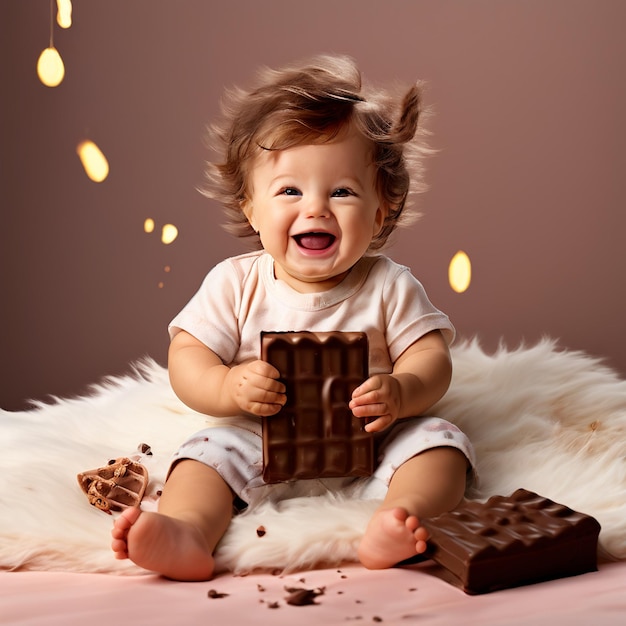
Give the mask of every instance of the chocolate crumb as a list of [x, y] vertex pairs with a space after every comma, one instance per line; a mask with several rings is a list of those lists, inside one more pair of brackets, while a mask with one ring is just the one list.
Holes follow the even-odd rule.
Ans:
[[149, 456], [152, 456], [153, 454], [149, 445], [145, 443], [141, 443], [138, 447], [138, 451]]
[[264, 588], [261, 584], [257, 584], [257, 588], [259, 592], [264, 592], [265, 590], [265, 586]]
[[267, 604], [268, 608], [273, 609], [279, 608], [280, 604], [276, 601], [275, 601]]
[[214, 589], [210, 589], [207, 594], [208, 597], [213, 599], [218, 598], [223, 598], [228, 596], [230, 594], [218, 592]]
[[260, 525], [256, 530], [256, 533], [258, 537], [262, 537], [266, 534], [266, 530], [264, 526]]
[[378, 616], [374, 616], [373, 619], [374, 622], [383, 622], [383, 620], [382, 618]]
[[344, 574], [340, 577], [343, 579], [347, 579], [347, 575]]
[[324, 594], [325, 588], [308, 589], [300, 588], [290, 588], [286, 587], [285, 590], [290, 594], [286, 599], [287, 604], [295, 606], [300, 606], [318, 604], [315, 600], [316, 597]]

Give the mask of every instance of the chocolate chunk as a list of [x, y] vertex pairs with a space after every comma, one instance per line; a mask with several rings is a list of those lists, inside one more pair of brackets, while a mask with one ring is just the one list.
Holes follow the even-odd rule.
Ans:
[[422, 521], [430, 535], [428, 552], [430, 556], [450, 574], [449, 581], [459, 585], [467, 594], [478, 594], [597, 570], [597, 543], [601, 525], [593, 518], [524, 489], [518, 489], [509, 497], [493, 496], [486, 503], [464, 502], [453, 511]]
[[368, 377], [368, 346], [366, 333], [317, 333], [303, 332], [265, 332], [261, 334], [261, 358], [273, 365], [280, 371], [280, 378], [286, 387], [287, 402], [277, 414], [263, 418], [263, 480], [268, 483], [302, 479], [351, 476], [370, 476], [374, 468], [373, 435], [364, 431], [365, 420], [355, 418], [348, 406], [353, 390]]
[[256, 533], [258, 537], [262, 537], [266, 534], [266, 530], [264, 526], [260, 525], [256, 530]]
[[218, 592], [214, 589], [210, 589], [207, 594], [208, 597], [212, 599], [228, 597], [229, 594], [220, 592]]
[[149, 445], [145, 443], [141, 443], [138, 447], [138, 451], [149, 456], [152, 456], [153, 454]]
[[80, 486], [93, 506], [109, 514], [113, 511], [120, 511], [129, 507], [139, 506], [145, 493], [148, 483], [148, 472], [144, 466], [126, 457], [110, 460], [106, 466], [82, 472], [76, 476]]
[[318, 596], [324, 594], [324, 588], [309, 589], [301, 588], [285, 588], [289, 595], [286, 599], [287, 604], [296, 606], [300, 606], [318, 604], [315, 600]]

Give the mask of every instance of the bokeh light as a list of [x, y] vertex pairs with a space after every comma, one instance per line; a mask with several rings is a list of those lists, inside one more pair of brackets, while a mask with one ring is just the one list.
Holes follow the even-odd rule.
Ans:
[[166, 244], [170, 244], [177, 238], [178, 234], [178, 230], [175, 225], [169, 224], [165, 224], [162, 229], [162, 234], [161, 239], [162, 243]]
[[88, 177], [95, 182], [103, 182], [107, 177], [109, 173], [109, 165], [106, 158], [98, 146], [93, 141], [87, 140], [80, 143], [77, 147], [77, 152], [83, 166]]
[[464, 251], [460, 251], [455, 254], [450, 263], [448, 272], [450, 285], [453, 290], [458, 293], [462, 293], [469, 288], [471, 281], [471, 263], [468, 255]]
[[71, 0], [57, 0], [57, 24], [62, 28], [66, 29], [71, 27], [72, 23], [72, 5]]

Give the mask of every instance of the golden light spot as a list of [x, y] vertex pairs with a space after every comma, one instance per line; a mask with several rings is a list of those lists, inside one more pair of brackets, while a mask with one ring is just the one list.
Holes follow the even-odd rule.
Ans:
[[155, 223], [153, 219], [151, 218], [147, 218], [144, 222], [144, 231], [147, 233], [151, 233], [154, 231], [155, 227]]
[[168, 273], [171, 271], [171, 267], [169, 266], [165, 266], [164, 269], [165, 272]]
[[71, 0], [57, 0], [57, 22], [60, 27], [65, 29], [69, 28], [72, 24], [72, 5]]
[[468, 289], [471, 281], [471, 263], [467, 253], [460, 251], [455, 254], [450, 263], [448, 273], [450, 285], [455, 292], [462, 293]]
[[49, 87], [56, 87], [61, 83], [64, 77], [65, 71], [64, 65], [61, 57], [56, 48], [52, 46], [43, 50], [39, 57], [37, 64], [37, 73], [39, 78], [43, 84]]
[[93, 141], [87, 140], [80, 143], [77, 147], [77, 153], [88, 177], [95, 182], [101, 182], [105, 180], [109, 173], [109, 165], [106, 158], [98, 146]]
[[171, 243], [177, 238], [178, 234], [178, 230], [175, 225], [169, 224], [165, 224], [162, 229], [162, 234], [161, 239], [162, 243], [166, 244], [166, 245]]

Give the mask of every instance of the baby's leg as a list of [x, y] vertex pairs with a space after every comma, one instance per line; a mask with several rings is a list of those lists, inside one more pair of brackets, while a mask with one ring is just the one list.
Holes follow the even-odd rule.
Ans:
[[467, 460], [460, 451], [449, 447], [441, 447], [428, 450], [410, 459], [398, 468], [392, 477], [386, 497], [369, 522], [358, 550], [359, 561], [368, 569], [379, 569], [391, 567], [401, 561], [425, 551], [428, 534], [420, 524], [419, 519], [435, 516], [454, 508], [462, 500], [466, 482]]
[[160, 499], [158, 513], [142, 512], [138, 509], [127, 509], [116, 520], [112, 533], [112, 548], [118, 559], [128, 558], [141, 567], [161, 574], [172, 579], [188, 581], [211, 579], [214, 569], [213, 551], [228, 527], [232, 514], [233, 493], [215, 470], [197, 461], [185, 460], [177, 464], [167, 481]]

